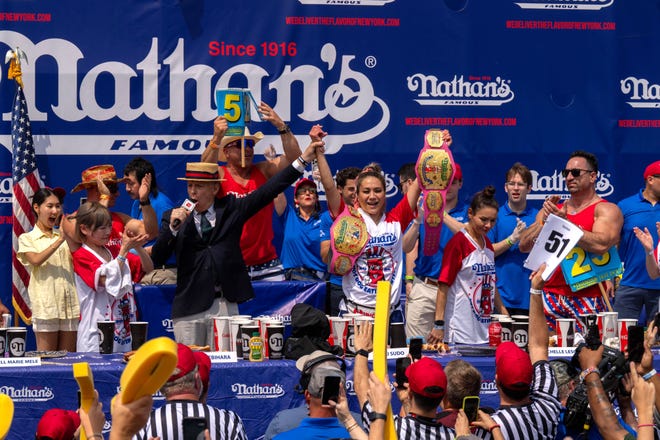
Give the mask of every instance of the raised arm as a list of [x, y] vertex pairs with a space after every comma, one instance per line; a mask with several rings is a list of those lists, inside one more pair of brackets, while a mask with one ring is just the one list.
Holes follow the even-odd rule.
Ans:
[[280, 135], [284, 153], [284, 155], [278, 157], [272, 161], [260, 162], [257, 165], [266, 176], [270, 177], [290, 164], [302, 154], [300, 147], [296, 138], [288, 126], [272, 108], [268, 104], [261, 102], [258, 108], [262, 120], [270, 122], [278, 131]]
[[[320, 147], [317, 151], [317, 162], [321, 180], [323, 186], [325, 191], [328, 208], [333, 218], [339, 215], [339, 211], [341, 206], [341, 195], [335, 184], [331, 170], [324, 153], [325, 149]], [[318, 125], [313, 126], [309, 134], [312, 141], [320, 141], [328, 134], [323, 131], [321, 126], [317, 124]]]
[[[368, 399], [369, 381], [369, 375], [368, 360], [366, 356], [359, 354], [355, 356], [354, 369], [354, 389], [359, 401], [360, 408], [362, 408]], [[363, 350], [371, 352], [373, 348], [373, 328], [371, 323], [367, 321], [363, 321], [362, 325], [354, 327], [354, 343], [356, 352]]]
[[217, 163], [219, 159], [219, 150], [222, 139], [224, 136], [228, 127], [227, 120], [223, 116], [219, 116], [214, 119], [213, 126], [213, 135], [211, 140], [202, 154], [201, 159], [202, 162], [213, 163]]
[[544, 283], [541, 275], [545, 269], [545, 264], [542, 264], [537, 271], [531, 275], [530, 301], [529, 316], [529, 341], [528, 348], [532, 364], [540, 360], [548, 360], [548, 326], [545, 317], [542, 296], [542, 290]]
[[159, 228], [157, 215], [150, 202], [149, 196], [151, 185], [152, 177], [151, 173], [146, 173], [142, 180], [138, 191], [140, 204], [142, 211], [144, 227], [150, 241], [158, 236], [158, 228]]

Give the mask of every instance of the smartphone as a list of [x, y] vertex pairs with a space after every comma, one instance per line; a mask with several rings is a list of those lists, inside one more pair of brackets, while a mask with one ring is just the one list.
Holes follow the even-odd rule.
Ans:
[[339, 389], [341, 378], [337, 376], [326, 376], [324, 379], [324, 384], [322, 392], [322, 405], [329, 405], [330, 400], [337, 402], [339, 394]]
[[654, 326], [658, 329], [658, 333], [656, 333], [656, 338], [659, 338], [660, 336], [660, 312], [656, 314], [654, 318]]
[[183, 433], [183, 440], [204, 440], [204, 432], [207, 428], [207, 423], [205, 418], [201, 417], [187, 417], [182, 419]]
[[410, 355], [413, 360], [417, 360], [421, 359], [422, 355], [422, 351], [423, 339], [421, 338], [412, 338], [411, 340], [410, 338], [409, 349], [409, 353]]
[[477, 418], [479, 408], [480, 400], [479, 396], [466, 396], [463, 400], [462, 408], [467, 416], [469, 422], [474, 422]]
[[644, 333], [644, 328], [640, 326], [628, 326], [628, 348], [627, 346], [628, 353], [628, 360], [636, 363], [640, 363], [645, 350], [644, 345], [645, 334]]
[[395, 376], [398, 389], [399, 388], [404, 388], [404, 384], [408, 382], [408, 379], [406, 375], [406, 370], [409, 365], [411, 365], [411, 359], [408, 357], [396, 358], [396, 365]]

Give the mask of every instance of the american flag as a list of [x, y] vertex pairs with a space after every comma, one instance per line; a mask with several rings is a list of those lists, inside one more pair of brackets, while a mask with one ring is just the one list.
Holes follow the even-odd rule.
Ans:
[[12, 110], [12, 161], [13, 187], [12, 210], [13, 214], [12, 251], [12, 299], [15, 310], [27, 325], [31, 323], [31, 313], [29, 299], [27, 295], [27, 287], [29, 283], [29, 273], [16, 257], [16, 253], [18, 246], [18, 237], [25, 232], [30, 231], [36, 220], [31, 206], [32, 195], [44, 184], [40, 178], [36, 164], [35, 153], [25, 97], [21, 87], [17, 85], [17, 90]]

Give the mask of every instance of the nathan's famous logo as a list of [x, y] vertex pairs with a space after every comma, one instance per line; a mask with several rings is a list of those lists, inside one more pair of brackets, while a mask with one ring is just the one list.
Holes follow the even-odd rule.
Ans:
[[493, 80], [490, 76], [474, 77], [455, 76], [450, 80], [443, 80], [433, 75], [417, 73], [407, 77], [407, 86], [410, 91], [418, 93], [416, 101], [419, 105], [438, 106], [499, 106], [513, 100], [515, 95], [510, 86], [510, 81], [497, 76]]
[[8, 172], [0, 172], [0, 203], [11, 203], [13, 182], [12, 178], [12, 174]]
[[[526, 197], [530, 200], [543, 200], [551, 195], [559, 195], [565, 198], [569, 197], [565, 182], [565, 178], [561, 175], [561, 170], [554, 170], [552, 175], [542, 175], [537, 171], [531, 170], [533, 179], [532, 192]], [[599, 196], [604, 197], [610, 195], [614, 192], [614, 188], [610, 180], [611, 174], [607, 173], [599, 172], [596, 184], [596, 191]]]
[[628, 96], [627, 104], [635, 108], [660, 108], [660, 85], [656, 84], [652, 84], [649, 80], [642, 78], [637, 78], [633, 76], [630, 76], [620, 81], [622, 93]]
[[358, 6], [382, 6], [386, 4], [395, 1], [393, 0], [299, 0], [300, 4], [315, 5], [335, 5]]
[[4, 385], [6, 386], [0, 386], [0, 393], [5, 394], [11, 398], [15, 402], [42, 402], [54, 399], [54, 394], [52, 388], [43, 386], [23, 386], [19, 388], [12, 386]]
[[[250, 89], [256, 102], [261, 101], [262, 90], [272, 90], [277, 98], [273, 108], [283, 120], [292, 120], [291, 98], [295, 89], [304, 91], [303, 110], [295, 115], [305, 121], [313, 123], [329, 117], [341, 123], [354, 123], [369, 114], [369, 119], [379, 121], [362, 132], [328, 136], [326, 154], [332, 154], [340, 150], [343, 145], [367, 141], [376, 137], [387, 128], [390, 118], [389, 108], [381, 98], [377, 97], [370, 79], [363, 73], [352, 69], [356, 55], [339, 55], [334, 44], [326, 43], [320, 50], [320, 68], [315, 65], [284, 66], [280, 75], [267, 81], [269, 74], [266, 68], [250, 63], [236, 64], [222, 73], [205, 64], [187, 65], [184, 53], [184, 40], [180, 39], [170, 54], [163, 54], [159, 47], [159, 38], [153, 38], [149, 52], [133, 66], [117, 61], [109, 60], [79, 73], [78, 69], [86, 57], [72, 41], [56, 38], [43, 40], [36, 44], [22, 34], [12, 31], [0, 31], [0, 43], [13, 47], [18, 46], [28, 54], [31, 65], [57, 67], [57, 98], [55, 103], [46, 103], [49, 113], [39, 110], [35, 94], [39, 88], [35, 79], [50, 75], [37, 74], [24, 76], [25, 90], [31, 121], [44, 121], [56, 117], [66, 122], [76, 122], [88, 118], [95, 121], [119, 120], [129, 122], [145, 117], [155, 121], [179, 122], [190, 118], [203, 122], [211, 121], [218, 115], [214, 102], [215, 90], [239, 86]], [[170, 136], [166, 139], [155, 135], [125, 136], [110, 143], [110, 150], [116, 150], [191, 151], [203, 149], [208, 138], [206, 133], [198, 136]], [[77, 136], [78, 141], [70, 136], [66, 139], [81, 143], [66, 146], [77, 154], [85, 153], [86, 144], [98, 145], [98, 139], [90, 143], [87, 136]], [[43, 57], [56, 62], [43, 64], [38, 60]], [[2, 114], [4, 120], [10, 120], [10, 112]], [[167, 78], [160, 78], [158, 72], [167, 72]], [[106, 90], [114, 90], [113, 96], [107, 96]], [[199, 93], [184, 93], [195, 88]], [[70, 78], [81, 78], [76, 82], [71, 82]]]
[[533, 1], [521, 2], [513, 2], [523, 9], [554, 9], [577, 10], [599, 10], [611, 6], [614, 2], [614, 0], [531, 0]]
[[232, 392], [234, 392], [237, 398], [242, 399], [271, 398], [277, 398], [283, 396], [285, 392], [281, 384], [255, 384], [249, 385], [241, 383], [234, 383], [231, 387]]
[[498, 393], [497, 386], [494, 380], [483, 380], [481, 384], [481, 387], [480, 394], [496, 394]]

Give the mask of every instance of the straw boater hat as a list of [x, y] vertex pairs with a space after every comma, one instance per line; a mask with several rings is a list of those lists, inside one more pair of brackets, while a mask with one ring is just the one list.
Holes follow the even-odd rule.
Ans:
[[219, 169], [217, 164], [201, 162], [186, 163], [186, 172], [185, 177], [180, 177], [176, 180], [211, 182], [215, 182], [224, 181], [219, 176]]
[[257, 132], [251, 135], [248, 127], [244, 127], [244, 136], [226, 136], [222, 138], [219, 148], [219, 161], [226, 162], [227, 159], [224, 153], [224, 147], [230, 143], [243, 138], [247, 140], [253, 140], [255, 144], [259, 142], [264, 136], [262, 132]]
[[96, 187], [97, 176], [100, 176], [104, 183], [121, 183], [125, 181], [125, 178], [117, 179], [116, 172], [113, 166], [105, 164], [107, 165], [99, 165], [93, 166], [83, 171], [81, 177], [81, 182], [76, 185], [71, 191], [72, 194], [86, 188]]

